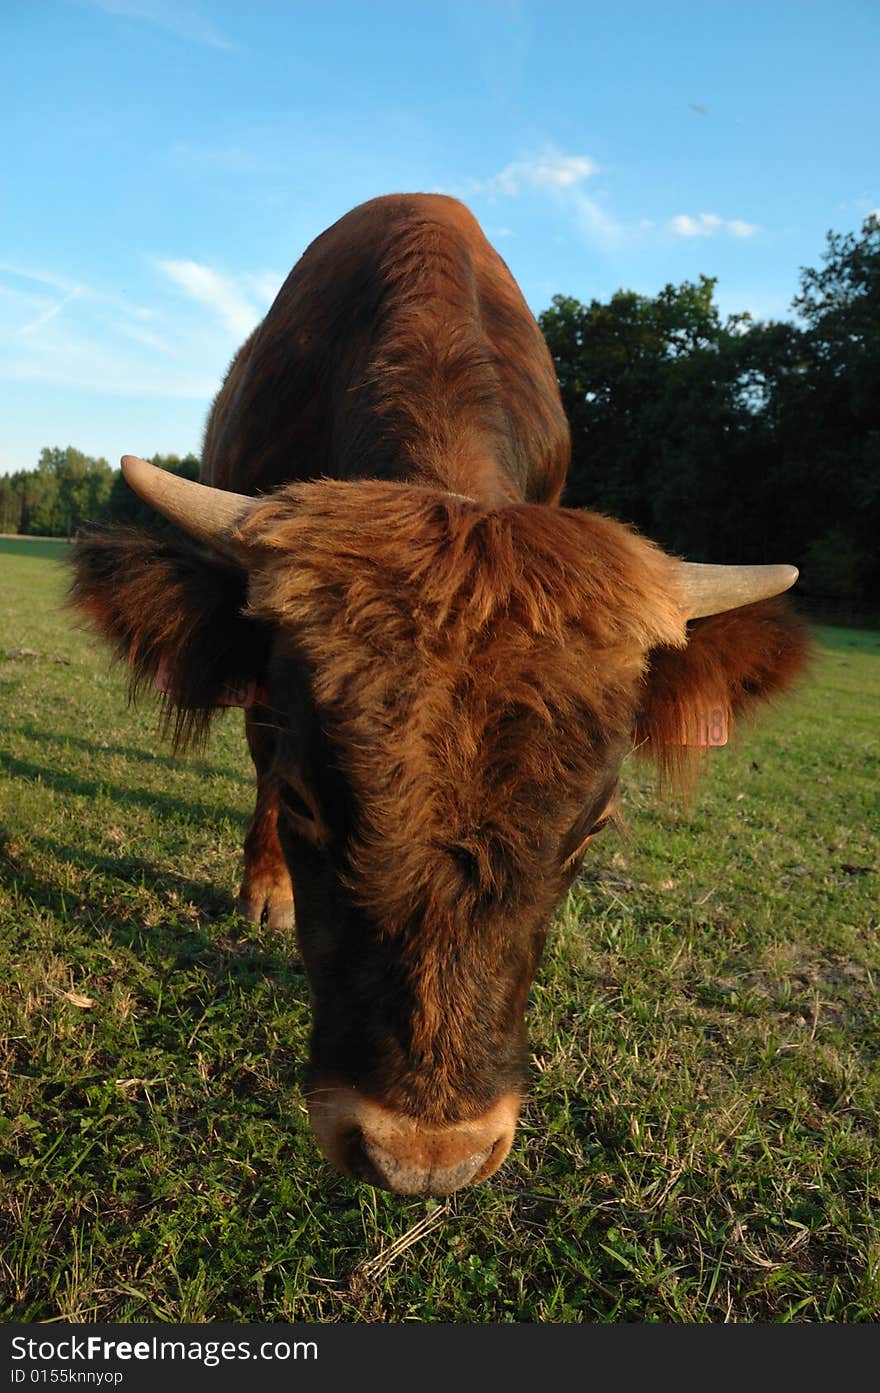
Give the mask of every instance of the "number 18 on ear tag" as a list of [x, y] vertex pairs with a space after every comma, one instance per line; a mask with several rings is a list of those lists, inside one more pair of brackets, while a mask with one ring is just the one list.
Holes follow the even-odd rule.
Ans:
[[700, 713], [697, 729], [692, 736], [683, 739], [682, 744], [701, 747], [715, 747], [727, 745], [729, 733], [727, 711], [721, 707], [711, 707]]

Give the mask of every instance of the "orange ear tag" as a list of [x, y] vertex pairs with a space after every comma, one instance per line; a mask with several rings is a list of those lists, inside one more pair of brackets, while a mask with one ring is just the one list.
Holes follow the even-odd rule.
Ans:
[[[217, 696], [215, 704], [220, 707], [237, 707], [248, 708], [261, 704], [265, 704], [268, 700], [267, 690], [252, 679], [237, 687], [226, 685]], [[164, 695], [172, 696], [169, 669], [167, 658], [163, 656], [160, 660], [155, 680], [155, 688]]]
[[703, 748], [724, 746], [728, 743], [729, 729], [727, 711], [721, 707], [715, 707], [704, 710], [700, 715], [696, 739], [681, 738], [680, 744]]

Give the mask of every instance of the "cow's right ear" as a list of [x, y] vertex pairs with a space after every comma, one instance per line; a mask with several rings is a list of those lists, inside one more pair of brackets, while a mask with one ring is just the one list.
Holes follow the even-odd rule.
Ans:
[[69, 601], [95, 625], [129, 667], [129, 690], [131, 698], [156, 683], [164, 693], [164, 728], [177, 747], [204, 739], [215, 710], [229, 704], [229, 690], [246, 690], [264, 679], [271, 633], [264, 623], [246, 616], [247, 571], [233, 560], [207, 551], [183, 536], [160, 537], [130, 528], [94, 528], [79, 534], [70, 553], [74, 573]]
[[770, 700], [788, 690], [808, 668], [814, 650], [809, 629], [784, 597], [775, 597], [696, 620], [689, 628], [686, 647], [658, 647], [650, 654], [636, 726], [635, 743], [640, 752], [652, 756], [665, 780], [687, 787], [699, 765], [698, 757], [704, 748], [727, 742], [727, 732]]

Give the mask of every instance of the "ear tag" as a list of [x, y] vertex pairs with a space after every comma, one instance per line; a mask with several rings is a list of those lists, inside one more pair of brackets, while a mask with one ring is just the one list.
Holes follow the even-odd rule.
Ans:
[[217, 702], [218, 706], [250, 708], [259, 702], [257, 683], [252, 679], [246, 683], [237, 687], [225, 686]]
[[729, 733], [729, 723], [726, 709], [722, 707], [712, 707], [704, 710], [700, 715], [696, 738], [682, 738], [678, 743], [694, 747], [706, 748], [723, 746], [728, 743]]
[[[216, 706], [249, 708], [266, 701], [267, 695], [265, 689], [259, 685], [252, 679], [238, 686], [226, 685], [216, 702]], [[171, 695], [169, 668], [167, 659], [163, 656], [160, 661], [155, 680], [155, 687], [162, 694]]]

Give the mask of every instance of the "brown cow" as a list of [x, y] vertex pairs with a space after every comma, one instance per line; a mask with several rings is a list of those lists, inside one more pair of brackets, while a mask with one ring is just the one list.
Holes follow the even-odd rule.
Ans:
[[806, 651], [801, 629], [776, 596], [796, 578], [792, 567], [726, 568], [686, 566], [613, 519], [557, 507], [569, 458], [569, 435], [549, 353], [515, 282], [464, 206], [440, 195], [382, 197], [353, 210], [307, 248], [263, 322], [236, 356], [207, 421], [201, 485], [172, 477], [130, 456], [122, 462], [129, 484], [177, 526], [171, 540], [130, 531], [93, 532], [76, 543], [74, 598], [129, 663], [133, 690], [160, 679], [177, 743], [202, 735], [233, 687], [252, 692], [246, 730], [257, 773], [257, 807], [246, 838], [242, 912], [281, 927], [295, 919], [314, 1004], [307, 1090], [311, 1127], [324, 1153], [342, 1171], [402, 1193], [445, 1193], [493, 1174], [510, 1149], [525, 1080], [525, 1003], [553, 909], [576, 873], [589, 840], [613, 813], [622, 758], [637, 743], [675, 761], [710, 706], [730, 716], [787, 685]]

